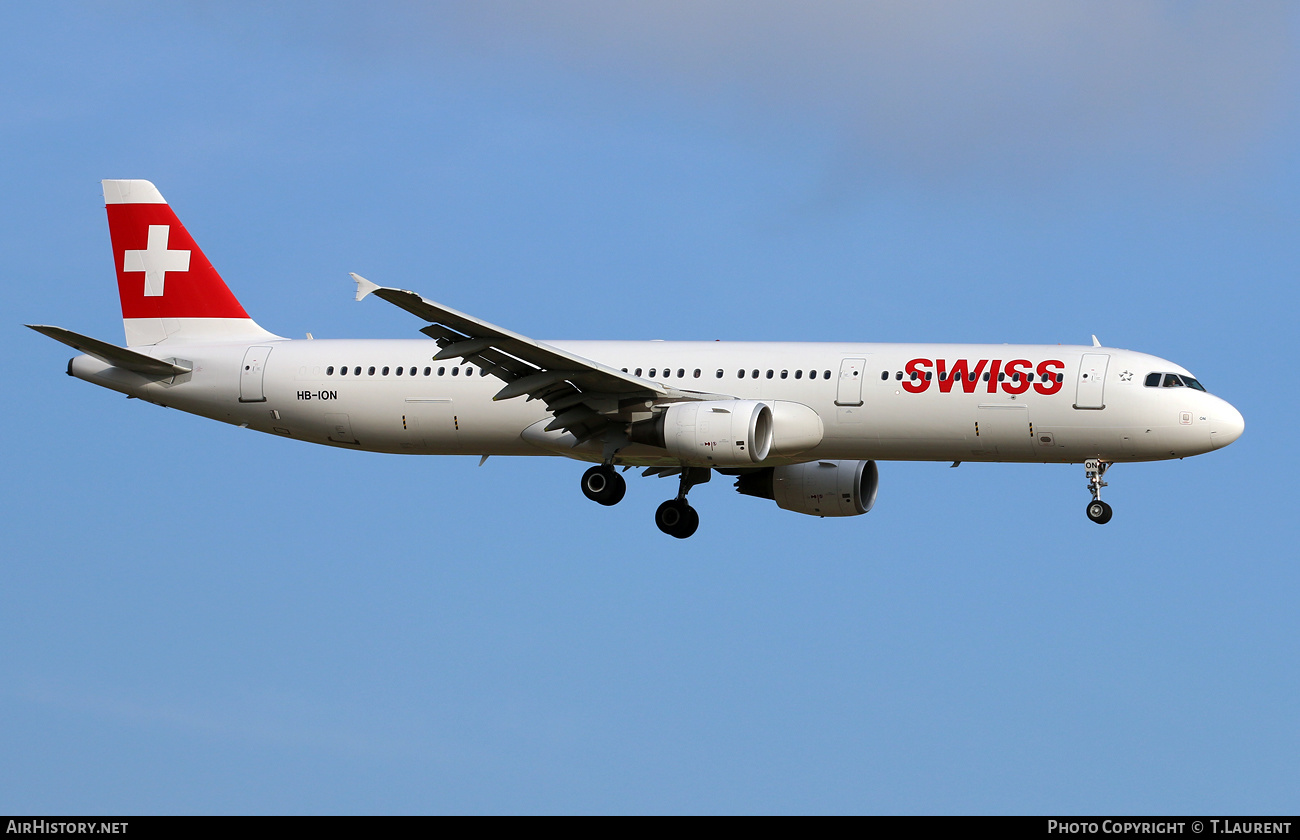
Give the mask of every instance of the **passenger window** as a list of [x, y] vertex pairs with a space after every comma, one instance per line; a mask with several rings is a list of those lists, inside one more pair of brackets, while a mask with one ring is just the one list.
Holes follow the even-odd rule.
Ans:
[[334, 371], [334, 367], [332, 366], [328, 366], [326, 372], [327, 375], [333, 375]]
[[697, 379], [701, 377], [701, 370], [696, 368], [693, 372], [693, 377]]
[[423, 370], [423, 375], [427, 377], [430, 376], [431, 372], [431, 368], [426, 366]]
[[882, 371], [881, 377], [882, 381], [887, 381], [889, 377], [888, 371]]
[[801, 369], [795, 371], [795, 378], [796, 380], [801, 379], [803, 375], [803, 371]]
[[766, 371], [766, 378], [768, 379], [772, 379], [774, 375], [774, 371], [770, 369]]
[[459, 374], [459, 367], [452, 367], [451, 370], [451, 375], [454, 376], [458, 376]]
[[925, 377], [926, 381], [931, 381], [932, 379], [932, 372], [928, 371], [925, 373]]
[[648, 377], [650, 378], [654, 378], [656, 374], [656, 368], [651, 368], [648, 372]]
[[355, 366], [353, 372], [355, 376], [357, 376], [361, 375], [361, 370], [362, 370], [360, 366]]
[[382, 369], [382, 375], [386, 377], [389, 373], [389, 367], [385, 365]]
[[901, 381], [903, 378], [903, 371], [898, 371], [895, 377], [897, 381]]
[[985, 372], [982, 376], [983, 381], [988, 382], [990, 378], [990, 374], [989, 372]]
[[716, 371], [716, 378], [723, 378], [724, 374], [724, 372], [721, 368]]
[[780, 374], [780, 378], [784, 380], [788, 378], [788, 370], [782, 370]]
[[395, 376], [399, 376], [403, 375], [403, 367], [398, 367], [395, 372]]
[[825, 370], [823, 374], [823, 379], [827, 379], [828, 381], [831, 377], [831, 371], [829, 370]]
[[443, 366], [440, 366], [437, 371], [437, 376], [441, 376], [445, 375], [445, 370], [447, 369]]
[[942, 370], [939, 374], [939, 381], [946, 381], [947, 377], [947, 372]]
[[738, 371], [737, 376], [741, 379], [745, 378], [745, 372], [743, 369]]
[[752, 371], [752, 378], [756, 378], [755, 379], [759, 378], [760, 372], [756, 369]]
[[683, 369], [678, 369], [677, 374], [677, 378], [684, 378], [685, 376], [685, 370]]
[[343, 376], [347, 375], [348, 370], [346, 366], [340, 368], [340, 375], [344, 375]]
[[635, 375], [639, 377], [642, 376], [642, 368], [637, 368], [635, 371]]

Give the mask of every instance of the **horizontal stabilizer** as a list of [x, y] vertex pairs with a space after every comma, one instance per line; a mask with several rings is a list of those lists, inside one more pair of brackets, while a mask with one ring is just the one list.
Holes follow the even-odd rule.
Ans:
[[86, 336], [56, 326], [28, 325], [28, 327], [42, 334], [113, 366], [149, 376], [173, 376], [190, 372], [189, 368], [163, 361], [141, 353]]

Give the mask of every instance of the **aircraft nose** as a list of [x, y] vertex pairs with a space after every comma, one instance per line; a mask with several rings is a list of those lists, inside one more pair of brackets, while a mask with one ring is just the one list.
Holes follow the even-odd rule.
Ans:
[[1211, 416], [1210, 429], [1212, 447], [1216, 449], [1224, 447], [1238, 439], [1244, 431], [1244, 419], [1239, 411], [1224, 401], [1222, 406], [1218, 407]]

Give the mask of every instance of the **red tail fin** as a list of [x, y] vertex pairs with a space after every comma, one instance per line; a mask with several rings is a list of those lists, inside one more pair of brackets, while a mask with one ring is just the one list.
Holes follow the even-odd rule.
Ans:
[[142, 180], [106, 180], [102, 182], [128, 345], [153, 344], [168, 341], [264, 340], [271, 336], [251, 319], [153, 184]]

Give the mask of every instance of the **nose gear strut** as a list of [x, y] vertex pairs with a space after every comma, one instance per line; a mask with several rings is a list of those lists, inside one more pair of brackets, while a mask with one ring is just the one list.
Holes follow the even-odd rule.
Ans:
[[1085, 470], [1088, 482], [1088, 489], [1092, 496], [1092, 501], [1088, 503], [1086, 510], [1087, 515], [1090, 520], [1098, 524], [1105, 524], [1111, 520], [1113, 513], [1111, 506], [1100, 499], [1100, 490], [1109, 484], [1102, 479], [1106, 471], [1111, 466], [1110, 462], [1099, 459], [1087, 459], [1085, 463]]

